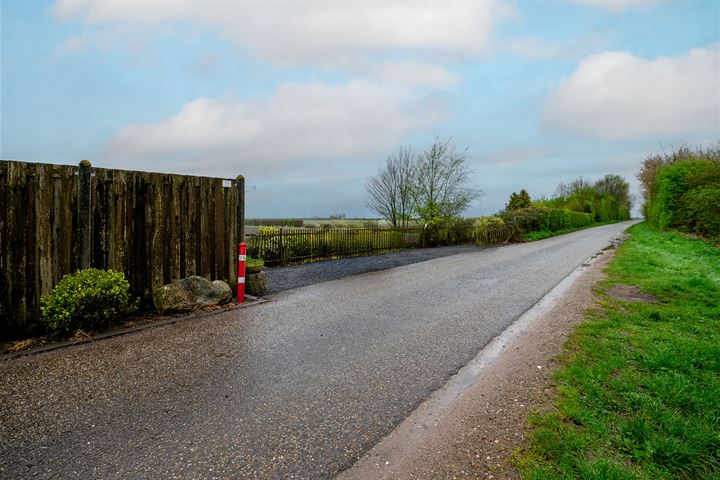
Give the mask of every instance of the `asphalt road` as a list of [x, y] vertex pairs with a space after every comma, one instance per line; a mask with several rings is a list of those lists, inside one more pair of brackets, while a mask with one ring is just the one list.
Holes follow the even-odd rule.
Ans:
[[0, 362], [0, 478], [329, 478], [349, 466], [391, 430], [495, 336], [561, 280], [630, 224], [624, 223], [594, 228], [537, 242], [485, 249], [328, 282], [275, 294], [272, 302], [216, 316], [188, 321], [96, 343]]

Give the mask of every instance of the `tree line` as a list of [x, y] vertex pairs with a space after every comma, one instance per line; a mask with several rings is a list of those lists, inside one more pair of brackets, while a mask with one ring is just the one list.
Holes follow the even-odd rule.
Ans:
[[[467, 149], [458, 149], [451, 139], [436, 138], [433, 144], [419, 153], [408, 147], [402, 147], [388, 157], [385, 163], [365, 184], [368, 197], [366, 206], [388, 221], [393, 227], [405, 228], [412, 222], [419, 222], [427, 229], [458, 222], [462, 213], [483, 193], [480, 189], [470, 184], [471, 169], [467, 162]], [[497, 217], [512, 211], [531, 208], [560, 209], [586, 213], [595, 222], [629, 219], [633, 201], [628, 182], [619, 175], [609, 174], [593, 183], [580, 177], [566, 184], [561, 182], [552, 197], [532, 200], [526, 190], [512, 193], [504, 211], [498, 212]]]

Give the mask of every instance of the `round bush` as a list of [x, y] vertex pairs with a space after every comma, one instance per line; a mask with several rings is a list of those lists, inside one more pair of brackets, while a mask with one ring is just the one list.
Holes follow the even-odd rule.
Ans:
[[129, 291], [130, 286], [123, 273], [110, 270], [105, 271], [91, 268], [79, 271], [74, 274], [64, 276], [51, 292], [41, 298], [41, 306], [42, 320], [48, 329], [55, 333], [62, 334], [71, 334], [79, 329], [86, 330], [102, 330], [114, 324], [121, 315], [130, 313], [137, 307], [131, 299]]

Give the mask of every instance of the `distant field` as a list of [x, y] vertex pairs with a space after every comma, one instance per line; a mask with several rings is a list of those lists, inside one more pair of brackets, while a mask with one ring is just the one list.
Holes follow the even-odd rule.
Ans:
[[326, 225], [330, 225], [338, 227], [353, 227], [357, 228], [366, 227], [388, 227], [391, 225], [386, 220], [374, 218], [345, 218], [341, 219], [333, 218], [247, 218], [245, 224], [250, 227], [267, 226], [301, 227], [306, 228], [321, 227]]

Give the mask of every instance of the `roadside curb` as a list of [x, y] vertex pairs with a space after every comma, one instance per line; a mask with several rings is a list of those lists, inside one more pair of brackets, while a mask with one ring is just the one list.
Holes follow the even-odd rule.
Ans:
[[134, 333], [190, 320], [205, 318], [228, 313], [237, 310], [257, 305], [271, 301], [269, 298], [261, 298], [245, 294], [245, 303], [241, 304], [234, 304], [234, 308], [214, 311], [199, 311], [193, 312], [183, 315], [141, 325], [115, 330], [100, 333], [85, 339], [75, 340], [65, 340], [38, 347], [20, 351], [7, 353], [0, 355], [0, 361], [8, 361], [20, 357], [37, 355], [55, 350], [63, 349]]

